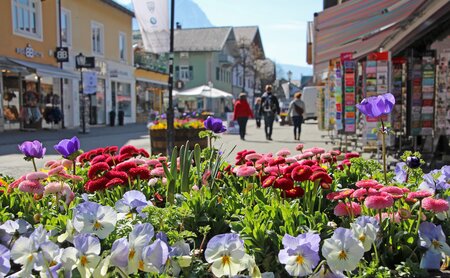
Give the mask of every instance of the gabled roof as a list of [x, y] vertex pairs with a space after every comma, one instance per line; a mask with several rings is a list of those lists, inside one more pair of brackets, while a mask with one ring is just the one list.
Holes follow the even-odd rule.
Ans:
[[234, 33], [232, 27], [212, 27], [208, 28], [202, 28], [182, 29], [178, 29], [174, 30], [174, 52], [191, 51], [220, 51], [224, 48], [225, 44], [228, 39], [234, 39]]
[[125, 13], [132, 17], [134, 17], [135, 16], [134, 12], [123, 6], [117, 3], [112, 0], [103, 0], [101, 1]]
[[235, 35], [237, 44], [238, 43], [243, 40], [251, 43], [255, 43], [260, 49], [264, 58], [265, 56], [261, 38], [259, 31], [259, 27], [257, 26], [240, 26], [236, 27], [233, 27], [233, 28]]

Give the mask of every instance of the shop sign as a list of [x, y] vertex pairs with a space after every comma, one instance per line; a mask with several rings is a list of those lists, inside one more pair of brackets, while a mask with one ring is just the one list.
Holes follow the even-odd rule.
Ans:
[[123, 77], [127, 77], [129, 76], [129, 72], [116, 69], [112, 69], [114, 70], [110, 70], [110, 77], [113, 78]]
[[86, 94], [95, 94], [97, 91], [97, 76], [96, 72], [92, 71], [84, 71], [83, 73], [82, 71], [83, 79], [83, 93]]
[[341, 62], [353, 60], [353, 52], [344, 52], [340, 54]]
[[58, 63], [67, 62], [69, 62], [69, 51], [68, 47], [56, 47], [55, 56], [56, 59]]
[[16, 48], [16, 53], [19, 54], [25, 55], [27, 58], [42, 57], [44, 57], [43, 56], [42, 52], [39, 52], [33, 49], [30, 44], [27, 44], [25, 48]]

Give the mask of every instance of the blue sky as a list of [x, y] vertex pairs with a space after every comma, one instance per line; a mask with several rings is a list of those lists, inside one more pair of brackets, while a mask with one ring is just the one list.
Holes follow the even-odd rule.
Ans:
[[[205, 13], [214, 26], [235, 26], [258, 25], [260, 28], [261, 35], [266, 56], [274, 60], [278, 63], [295, 65], [300, 66], [306, 66], [306, 22], [313, 20], [313, 13], [322, 10], [323, 0], [193, 0]], [[114, 0], [120, 3], [127, 4], [132, 0]]]

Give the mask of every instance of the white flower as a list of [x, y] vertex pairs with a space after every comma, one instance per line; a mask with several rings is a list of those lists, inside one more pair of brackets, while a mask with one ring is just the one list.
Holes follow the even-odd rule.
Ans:
[[137, 273], [139, 269], [139, 266], [143, 266], [144, 262], [142, 256], [143, 249], [148, 246], [150, 242], [154, 235], [154, 229], [152, 225], [148, 223], [143, 224], [139, 224], [135, 225], [132, 231], [129, 235], [129, 241], [125, 238], [117, 239], [113, 244], [111, 251], [111, 264], [123, 269], [127, 269], [127, 273], [130, 274]]
[[75, 208], [73, 221], [73, 225], [76, 231], [80, 233], [92, 233], [96, 235], [101, 239], [105, 238], [115, 229], [115, 225], [117, 221], [117, 215], [116, 211], [112, 208], [108, 206], [102, 206], [96, 203], [91, 202], [87, 201], [80, 204]]
[[351, 228], [355, 237], [360, 240], [363, 245], [364, 249], [365, 252], [369, 251], [376, 238], [377, 234], [377, 230], [374, 225], [373, 225], [369, 223], [364, 226], [355, 223], [351, 223]]
[[245, 253], [243, 242], [237, 234], [230, 233], [226, 234], [215, 235], [208, 243], [205, 252], [205, 258], [208, 263], [212, 263], [211, 269], [214, 275], [218, 277], [227, 276], [232, 276], [237, 274], [241, 271], [245, 269], [247, 265], [246, 261], [247, 257]]
[[89, 234], [80, 234], [74, 237], [74, 247], [69, 247], [64, 250], [62, 256], [61, 260], [63, 261], [66, 274], [71, 272], [76, 266], [82, 278], [87, 278], [91, 277], [93, 273], [100, 261], [100, 254], [101, 248], [99, 239]]
[[322, 255], [326, 258], [328, 265], [333, 272], [340, 271], [351, 271], [355, 269], [360, 261], [364, 254], [364, 248], [360, 240], [356, 239], [350, 229], [341, 228], [337, 228], [331, 238], [325, 240], [322, 249]]
[[15, 275], [18, 277], [31, 277], [31, 273], [33, 269], [39, 269], [43, 264], [43, 260], [42, 255], [39, 251], [39, 245], [35, 244], [31, 238], [21, 237], [16, 240], [11, 250], [11, 258], [13, 262], [22, 266], [21, 270]]

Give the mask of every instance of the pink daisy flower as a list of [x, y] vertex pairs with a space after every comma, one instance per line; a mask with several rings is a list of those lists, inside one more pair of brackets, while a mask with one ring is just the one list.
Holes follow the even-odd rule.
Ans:
[[364, 202], [365, 206], [371, 209], [384, 209], [392, 206], [394, 202], [394, 201], [393, 197], [389, 194], [385, 193], [385, 194], [376, 195], [367, 197]]
[[361, 199], [365, 198], [365, 195], [366, 197], [368, 193], [367, 189], [363, 188], [360, 188], [356, 190], [351, 194], [352, 199], [353, 198]]
[[407, 197], [409, 199], [421, 199], [432, 196], [433, 195], [430, 191], [424, 190], [418, 190], [420, 191], [410, 192]]
[[247, 160], [252, 161], [257, 161], [263, 157], [261, 154], [256, 153], [252, 153], [245, 156], [246, 161]]
[[361, 213], [361, 206], [357, 203], [353, 202], [349, 203], [339, 202], [335, 208], [334, 209], [334, 214], [337, 216], [350, 216], [348, 215], [359, 216]]
[[299, 144], [296, 146], [296, 150], [298, 151], [302, 151], [304, 147], [304, 144]]
[[[398, 212], [393, 214], [391, 213], [387, 213], [383, 212], [381, 217], [384, 222], [384, 219], [389, 219], [390, 222], [399, 223], [400, 223], [401, 218]], [[378, 222], [380, 222], [379, 215], [378, 213], [375, 217]]]
[[370, 180], [362, 180], [355, 183], [356, 187], [363, 188], [370, 188], [375, 186], [379, 184], [378, 183], [376, 180], [368, 179]]
[[286, 157], [292, 154], [291, 153], [287, 148], [286, 148], [284, 148], [280, 150], [275, 154], [278, 156], [282, 157]]
[[256, 174], [256, 170], [255, 167], [249, 166], [242, 166], [244, 167], [239, 167], [238, 171], [237, 171], [236, 175], [240, 177], [247, 177], [252, 176]]
[[286, 162], [287, 164], [291, 164], [297, 162], [297, 159], [294, 157], [286, 157]]
[[399, 199], [403, 197], [404, 192], [401, 188], [394, 186], [386, 186], [379, 189], [380, 192], [385, 192], [391, 194], [394, 199]]
[[24, 180], [19, 184], [18, 188], [20, 191], [29, 193], [41, 195], [44, 191], [44, 186], [37, 181], [36, 180], [30, 181], [32, 180]]
[[48, 174], [47, 174], [43, 172], [32, 172], [26, 175], [26, 180], [36, 181], [39, 180], [48, 178]]
[[151, 169], [150, 175], [153, 176], [161, 177], [165, 176], [164, 168], [162, 167], [158, 167], [156, 168], [152, 170]]
[[435, 199], [430, 197], [426, 197], [428, 198], [423, 199], [422, 203], [422, 207], [423, 209], [437, 213], [441, 212], [445, 212], [449, 210], [449, 205], [447, 201], [443, 199]]
[[296, 156], [297, 160], [308, 159], [312, 158], [314, 155], [315, 154], [309, 151], [306, 151], [304, 152], [303, 153]]

